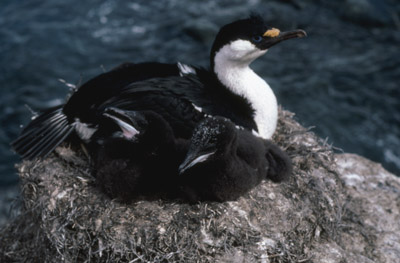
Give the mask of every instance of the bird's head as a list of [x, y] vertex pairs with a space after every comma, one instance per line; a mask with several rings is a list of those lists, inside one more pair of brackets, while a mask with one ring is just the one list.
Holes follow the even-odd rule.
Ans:
[[222, 27], [217, 35], [211, 50], [211, 65], [213, 70], [216, 63], [227, 61], [230, 63], [247, 66], [248, 65], [257, 58], [266, 53], [269, 48], [276, 44], [289, 39], [302, 37], [306, 36], [306, 32], [300, 29], [284, 32], [282, 32], [278, 29], [268, 26], [260, 15], [252, 15], [249, 19], [244, 19], [233, 22]]
[[194, 131], [190, 143], [189, 149], [184, 161], [182, 163], [179, 168], [181, 174], [195, 165], [223, 156], [226, 154], [227, 150], [231, 148], [235, 141], [237, 135], [235, 125], [230, 121], [222, 117], [211, 117], [201, 121]]

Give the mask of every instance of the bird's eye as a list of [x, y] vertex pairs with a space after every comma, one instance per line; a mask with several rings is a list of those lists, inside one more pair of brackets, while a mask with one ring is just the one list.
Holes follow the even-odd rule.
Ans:
[[252, 38], [253, 42], [257, 43], [261, 42], [262, 38], [262, 36], [258, 35], [257, 36], [253, 36]]

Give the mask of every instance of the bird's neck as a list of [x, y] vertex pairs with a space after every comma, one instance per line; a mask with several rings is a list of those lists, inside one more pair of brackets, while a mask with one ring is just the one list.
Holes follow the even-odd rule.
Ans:
[[214, 65], [214, 71], [219, 81], [229, 90], [233, 93], [246, 99], [254, 110], [254, 115], [253, 117], [258, 129], [258, 135], [265, 139], [270, 139], [272, 136], [276, 128], [278, 116], [278, 109], [276, 97], [269, 85], [250, 68], [248, 64], [242, 63], [237, 63], [218, 58], [218, 53]]

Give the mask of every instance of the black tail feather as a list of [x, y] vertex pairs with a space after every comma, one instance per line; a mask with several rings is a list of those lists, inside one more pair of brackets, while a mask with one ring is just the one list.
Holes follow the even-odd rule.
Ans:
[[[46, 130], [43, 137], [40, 141], [40, 144], [35, 144], [33, 148], [31, 144], [29, 148], [28, 149], [30, 150], [27, 150], [25, 155], [30, 159], [31, 158], [27, 156], [32, 156], [33, 159], [36, 156], [42, 156], [48, 153], [44, 149], [49, 149], [53, 147], [54, 145], [58, 145], [60, 140], [60, 135], [64, 134], [67, 127], [69, 126], [64, 126], [66, 127], [55, 127], [55, 129], [50, 129]], [[53, 127], [48, 127], [51, 128]]]
[[23, 129], [19, 137], [11, 143], [11, 145], [15, 152], [25, 159], [31, 159], [39, 157], [45, 158], [49, 154], [73, 132], [73, 127], [69, 123], [66, 117], [62, 111], [62, 106], [57, 106], [46, 111], [31, 121], [27, 127]]
[[35, 144], [37, 140], [33, 140], [33, 138], [44, 137], [50, 133], [60, 122], [63, 122], [63, 119], [57, 119], [53, 122], [50, 118], [50, 122], [46, 122], [40, 123], [36, 122], [36, 125], [30, 125], [22, 131], [22, 132], [18, 139], [18, 145], [15, 145], [14, 149], [18, 151], [26, 151], [31, 148], [31, 146]]

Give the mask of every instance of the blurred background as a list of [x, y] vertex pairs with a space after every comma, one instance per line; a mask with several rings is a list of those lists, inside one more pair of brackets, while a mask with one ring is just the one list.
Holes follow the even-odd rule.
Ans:
[[308, 38], [287, 41], [271, 48], [268, 53], [253, 64], [252, 68], [267, 81], [276, 93], [279, 102], [284, 108], [296, 113], [296, 119], [306, 127], [312, 126], [317, 134], [345, 152], [357, 153], [382, 164], [386, 169], [400, 176], [400, 2], [396, 0], [274, 0], [242, 0], [140, 1], [92, 0], [88, 1], [38, 0], [1, 0], [0, 14], [0, 225], [7, 218], [12, 201], [18, 194], [17, 188], [18, 178], [14, 165], [20, 159], [10, 150], [9, 143], [16, 138], [22, 126], [27, 124], [31, 117], [30, 107], [35, 111], [65, 102], [69, 89], [60, 79], [73, 84], [79, 84], [123, 62], [157, 61], [162, 62], [181, 62], [207, 67], [209, 62], [209, 50], [219, 27], [234, 20], [246, 17], [253, 11], [259, 13], [274, 27], [284, 30], [299, 28], [307, 30]]

